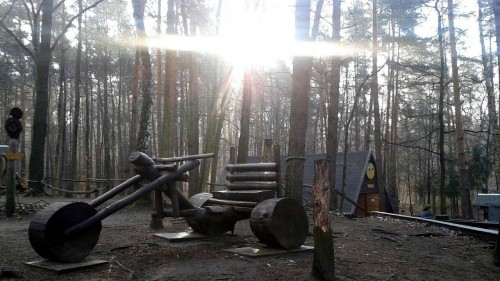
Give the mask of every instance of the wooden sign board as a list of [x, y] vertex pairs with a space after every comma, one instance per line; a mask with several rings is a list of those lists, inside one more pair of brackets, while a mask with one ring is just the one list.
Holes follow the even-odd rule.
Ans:
[[24, 154], [21, 152], [13, 152], [9, 150], [10, 151], [6, 151], [5, 155], [6, 159], [10, 161], [11, 160], [21, 160], [23, 158]]

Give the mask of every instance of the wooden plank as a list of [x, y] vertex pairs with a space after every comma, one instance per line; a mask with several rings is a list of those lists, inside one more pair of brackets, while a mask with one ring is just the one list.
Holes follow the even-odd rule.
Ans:
[[47, 260], [39, 260], [37, 261], [23, 262], [27, 265], [36, 267], [56, 272], [57, 273], [62, 273], [74, 271], [105, 264], [109, 262], [105, 260], [93, 259], [88, 258], [85, 260], [80, 262], [70, 263], [63, 263]]

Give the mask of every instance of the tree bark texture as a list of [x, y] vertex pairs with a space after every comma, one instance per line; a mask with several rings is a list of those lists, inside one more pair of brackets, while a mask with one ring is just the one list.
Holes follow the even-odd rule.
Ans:
[[129, 145], [129, 153], [131, 153], [137, 149], [137, 141], [138, 115], [138, 99], [139, 91], [140, 69], [140, 47], [136, 43], [136, 48], [134, 64], [134, 70], [132, 90], [132, 95], [130, 104], [131, 118], [130, 126]]
[[[157, 136], [162, 136], [162, 108], [163, 110], [162, 104], [163, 100], [162, 83], [162, 49], [157, 47], [156, 52], [156, 120], [157, 124], [156, 129], [157, 130], [155, 138], [159, 141], [160, 137]], [[157, 20], [157, 36], [161, 36], [161, 20], [162, 22], [161, 11], [162, 6], [161, 4], [162, 0], [158, 0], [157, 7], [157, 11], [158, 15]], [[158, 154], [159, 149], [160, 145], [158, 143], [156, 149], [156, 154]]]
[[47, 124], [49, 100], [48, 81], [50, 72], [51, 50], [52, 18], [53, 0], [47, 0], [42, 2], [41, 10], [42, 14], [41, 37], [40, 45], [35, 52], [35, 71], [36, 75], [35, 88], [36, 93], [35, 102], [32, 131], [32, 140], [29, 168], [30, 187], [36, 193], [43, 193], [43, 185], [41, 182], [44, 177], [45, 144], [48, 124]]
[[[163, 114], [163, 124], [162, 135], [159, 140], [160, 146], [160, 154], [165, 157], [174, 155], [176, 143], [176, 107], [177, 99], [176, 84], [177, 70], [176, 63], [177, 59], [175, 50], [166, 50], [165, 67], [166, 68], [165, 75], [165, 90]], [[167, 34], [171, 35], [175, 34], [175, 21], [174, 0], [168, 0], [167, 19]]]
[[290, 198], [275, 198], [260, 202], [252, 211], [250, 217], [250, 225], [252, 231], [260, 241], [269, 245], [286, 249], [296, 249], [301, 247], [307, 236], [309, 226], [307, 216], [303, 207], [299, 202]]
[[317, 160], [315, 163], [315, 179], [313, 187], [313, 215], [314, 237], [314, 249], [312, 275], [316, 278], [323, 280], [334, 280], [334, 254], [333, 239], [329, 216], [329, 212], [330, 190], [328, 161], [322, 160]]
[[[195, 155], [199, 153], [199, 148], [200, 144], [199, 139], [199, 124], [200, 120], [199, 99], [198, 73], [197, 54], [191, 52], [190, 56], [189, 77], [189, 86], [190, 84], [188, 95], [188, 112], [189, 116], [187, 138], [188, 136], [188, 153], [191, 155]], [[199, 169], [198, 167], [190, 171], [189, 182], [189, 195], [191, 196], [201, 192], [201, 187], [199, 183]], [[207, 162], [211, 160], [203, 160]]]
[[[331, 196], [331, 207], [335, 210], [337, 207], [337, 203], [336, 188], [335, 184], [336, 180], [336, 157], [338, 150], [338, 134], [339, 120], [338, 115], [339, 107], [340, 85], [340, 81], [341, 57], [335, 56], [331, 58], [332, 76], [331, 86], [329, 94], [328, 119], [327, 134], [326, 146], [328, 165], [328, 172], [330, 187], [333, 196]], [[341, 0], [334, 0], [333, 3], [332, 23], [333, 21], [332, 34], [332, 38], [333, 42], [338, 43], [340, 42], [340, 34]]]
[[385, 185], [383, 170], [382, 148], [381, 121], [379, 105], [378, 76], [378, 65], [377, 61], [378, 51], [378, 39], [377, 0], [373, 0], [372, 9], [372, 30], [373, 28], [372, 37], [372, 70], [371, 101], [373, 105], [374, 131], [375, 154], [377, 165], [376, 164], [379, 194], [379, 209], [384, 212], [385, 208]]
[[[304, 159], [300, 159], [305, 156], [305, 138], [307, 130], [308, 110], [310, 91], [310, 83], [312, 59], [309, 57], [301, 57], [295, 56], [293, 60], [292, 87], [292, 95], [290, 105], [289, 151], [288, 152], [289, 159], [287, 166], [285, 191], [287, 196], [296, 200], [302, 202]], [[309, 40], [310, 12], [310, 0], [296, 0], [295, 25], [295, 34], [296, 40], [303, 41]]]
[[450, 46], [452, 69], [453, 91], [455, 113], [456, 139], [457, 150], [458, 158], [459, 180], [461, 195], [461, 206], [462, 218], [467, 219], [472, 218], [472, 210], [469, 185], [467, 181], [467, 174], [465, 154], [465, 143], [463, 129], [462, 113], [458, 67], [458, 62], [456, 46], [456, 40], [454, 22], [454, 13], [453, 0], [448, 0], [448, 18], [449, 24]]
[[150, 56], [147, 43], [147, 37], [145, 32], [144, 19], [144, 12], [146, 0], [133, 0], [134, 17], [136, 28], [138, 45], [139, 45], [141, 64], [141, 82], [142, 102], [140, 122], [137, 144], [137, 149], [151, 156], [150, 140], [151, 136], [149, 130], [151, 115], [152, 104], [151, 83], [152, 76]]
[[439, 148], [440, 176], [440, 186], [439, 190], [440, 200], [440, 213], [443, 214], [447, 213], [445, 192], [446, 184], [446, 165], [444, 143], [445, 134], [444, 113], [445, 85], [446, 66], [445, 66], [443, 30], [442, 23], [442, 14], [438, 7], [438, 1], [436, 1], [435, 8], [438, 15], [438, 39], [439, 45], [440, 65], [439, 88], [438, 114], [439, 126], [439, 139], [438, 144]]
[[252, 72], [250, 69], [246, 69], [244, 74], [243, 91], [243, 95], [241, 107], [240, 130], [240, 134], [238, 144], [237, 163], [247, 163], [248, 161], [249, 150], [250, 124], [250, 119], [252, 103]]
[[[75, 72], [75, 90], [74, 103], [73, 128], [71, 142], [71, 151], [70, 164], [69, 171], [71, 176], [78, 180], [80, 175], [77, 170], [78, 142], [78, 133], [80, 113], [80, 99], [81, 69], [82, 47], [82, 15], [78, 19], [78, 28], [76, 61]], [[80, 14], [82, 10], [82, 0], [77, 0]], [[70, 190], [75, 190], [75, 184], [72, 184]]]
[[[495, 22], [495, 36], [497, 39], [496, 41], [497, 59], [500, 59], [500, 0], [496, 0], [492, 2]], [[495, 156], [497, 157], [497, 161], [495, 167], [495, 172], [497, 176], [496, 182], [497, 192], [500, 191], [500, 139], [500, 135], [498, 131], [494, 131], [495, 135], [494, 143], [496, 149]], [[500, 114], [500, 104], [498, 111]], [[500, 64], [498, 67], [500, 71]], [[500, 82], [499, 87], [500, 89]], [[500, 81], [500, 76], [499, 79]]]

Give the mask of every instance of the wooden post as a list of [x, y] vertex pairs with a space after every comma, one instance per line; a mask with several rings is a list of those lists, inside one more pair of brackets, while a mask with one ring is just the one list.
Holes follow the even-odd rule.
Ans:
[[230, 154], [229, 163], [231, 164], [235, 164], [236, 162], [236, 147], [230, 147]]
[[[172, 182], [168, 184], [168, 190], [172, 204], [172, 213], [174, 218], [178, 218], [180, 216], [179, 199], [178, 192], [176, 184], [176, 182]], [[163, 217], [163, 205], [161, 209], [162, 215]]]
[[282, 183], [281, 164], [281, 158], [280, 145], [274, 145], [273, 149], [274, 151], [274, 160], [277, 165], [276, 169], [279, 174], [278, 173], [278, 177], [276, 181], [277, 183], [277, 197], [279, 198], [283, 197], [283, 188]]
[[271, 162], [272, 145], [273, 141], [272, 139], [265, 139], [264, 142], [264, 144], [262, 158], [262, 162], [267, 163], [267, 162]]
[[[163, 207], [163, 201], [162, 190], [160, 189], [155, 189], [153, 192], [153, 205], [154, 213], [151, 220], [150, 224], [150, 228], [155, 229], [162, 229], [164, 228], [163, 221], [164, 216]], [[170, 187], [171, 183], [167, 185]]]
[[17, 159], [22, 159], [23, 155], [18, 152], [19, 144], [19, 138], [21, 133], [23, 129], [20, 120], [22, 118], [23, 114], [22, 110], [17, 107], [15, 107], [10, 110], [11, 117], [8, 118], [5, 123], [5, 129], [10, 139], [9, 144], [9, 150], [4, 154], [7, 160], [6, 167], [7, 165], [6, 193], [5, 212], [7, 217], [11, 217], [15, 211], [15, 204], [16, 182], [16, 171], [15, 164]]
[[[16, 182], [16, 171], [15, 166], [16, 158], [7, 156], [7, 160], [6, 167], [7, 165], [6, 177], [7, 175], [6, 182], [6, 193], [5, 212], [7, 217], [11, 217], [15, 211], [15, 204]], [[12, 155], [16, 153], [18, 149], [19, 145], [19, 139], [10, 138], [9, 149], [5, 155]]]
[[312, 274], [315, 278], [323, 280], [334, 280], [334, 255], [333, 240], [329, 217], [329, 209], [330, 193], [328, 171], [328, 163], [326, 159], [323, 159], [315, 161], [315, 179], [313, 187], [313, 200], [314, 204], [313, 213], [314, 239], [314, 252]]

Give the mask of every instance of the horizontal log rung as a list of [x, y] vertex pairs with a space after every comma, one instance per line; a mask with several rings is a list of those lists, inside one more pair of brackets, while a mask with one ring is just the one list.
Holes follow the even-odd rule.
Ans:
[[277, 183], [275, 182], [260, 182], [262, 183], [256, 182], [238, 182], [236, 183], [228, 183], [225, 187], [229, 190], [268, 190], [277, 191]]
[[278, 177], [277, 173], [271, 172], [273, 173], [246, 173], [228, 174], [226, 177], [227, 180], [231, 182], [236, 181], [253, 181], [257, 182], [262, 181], [277, 181]]
[[229, 172], [245, 172], [258, 171], [262, 172], [265, 171], [274, 172], [278, 170], [278, 164], [276, 163], [247, 163], [245, 164], [230, 164], [226, 165], [226, 170]]

